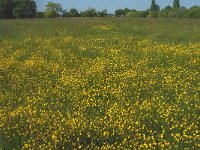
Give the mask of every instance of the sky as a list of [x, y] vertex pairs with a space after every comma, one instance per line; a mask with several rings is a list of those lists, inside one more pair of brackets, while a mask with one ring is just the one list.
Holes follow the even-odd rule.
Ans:
[[[99, 11], [105, 9], [107, 9], [109, 13], [113, 13], [116, 9], [121, 9], [125, 8], [141, 10], [145, 10], [149, 8], [151, 4], [151, 0], [35, 0], [35, 1], [37, 5], [38, 11], [44, 11], [45, 7], [48, 2], [51, 2], [60, 3], [64, 9], [68, 10], [72, 8], [76, 8], [78, 11], [82, 11], [87, 9], [90, 7], [94, 8]], [[199, 5], [200, 7], [200, 0], [180, 0], [181, 7], [182, 6], [184, 6], [188, 8], [194, 5]], [[168, 5], [172, 5], [173, 4], [173, 0], [156, 0], [157, 4], [159, 4], [161, 8], [163, 8]]]

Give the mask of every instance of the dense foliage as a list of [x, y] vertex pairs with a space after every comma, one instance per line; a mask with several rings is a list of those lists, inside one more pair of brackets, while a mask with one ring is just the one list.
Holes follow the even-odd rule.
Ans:
[[85, 17], [93, 17], [97, 16], [97, 11], [93, 8], [87, 8], [89, 9], [81, 12], [80, 11], [80, 16]]
[[180, 2], [179, 1], [181, 0], [174, 0], [173, 5], [174, 8], [180, 8]]
[[37, 10], [36, 14], [36, 18], [44, 18], [44, 12], [38, 12]]
[[160, 9], [159, 5], [156, 4], [155, 0], [152, 0], [152, 2], [150, 10], [153, 11], [159, 11]]
[[0, 0], [0, 18], [13, 18], [13, 14], [12, 9], [13, 11], [14, 5], [13, 0]]
[[13, 9], [13, 16], [16, 18], [34, 18], [36, 15], [36, 5], [34, 1], [28, 0], [17, 0], [13, 1], [16, 3], [14, 3], [15, 7]]
[[37, 10], [36, 3], [32, 0], [0, 0], [0, 18], [34, 18], [36, 15], [36, 8]]
[[77, 11], [75, 8], [73, 8], [69, 10], [68, 15], [70, 17], [78, 17], [79, 15], [78, 9]]
[[45, 12], [44, 15], [45, 18], [52, 18], [57, 17], [61, 14], [62, 10], [62, 7], [59, 3], [49, 2], [48, 3], [46, 6]]
[[182, 6], [181, 8], [179, 0], [174, 0], [173, 7], [169, 6], [166, 6], [164, 9], [160, 10], [160, 8], [158, 4], [157, 5], [155, 0], [152, 0], [151, 8], [145, 11], [130, 10], [126, 8], [124, 9], [119, 9], [115, 11], [115, 16], [118, 17], [122, 16], [135, 17], [150, 17], [154, 18], [159, 17], [179, 18], [200, 18], [200, 6], [194, 6], [188, 9]]

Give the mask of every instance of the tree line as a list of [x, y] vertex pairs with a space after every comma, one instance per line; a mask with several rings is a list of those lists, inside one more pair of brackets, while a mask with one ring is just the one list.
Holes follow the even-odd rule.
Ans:
[[164, 9], [160, 9], [160, 6], [155, 2], [157, 1], [153, 0], [152, 1], [151, 5], [149, 9], [145, 11], [139, 11], [135, 10], [121, 9], [115, 11], [115, 16], [120, 17], [120, 16], [137, 17], [148, 17], [152, 18], [161, 17], [180, 18], [200, 18], [200, 6], [192, 6], [192, 7], [188, 9], [185, 7], [180, 5], [180, 0], [174, 0], [172, 6], [167, 5]]
[[57, 3], [49, 2], [48, 3], [46, 6], [46, 8], [44, 12], [37, 12], [36, 15], [38, 18], [46, 18], [63, 17], [106, 17], [108, 14], [106, 9], [102, 11], [96, 11], [96, 9], [92, 8], [88, 8], [87, 10], [78, 12], [78, 10], [74, 8], [73, 8], [68, 11], [62, 8], [61, 4]]
[[32, 18], [36, 17], [36, 12], [37, 8], [36, 3], [32, 0], [0, 0], [0, 18], [5, 18], [3, 19], [10, 18]]
[[128, 8], [116, 10], [114, 14], [108, 14], [107, 10], [97, 11], [93, 8], [88, 8], [87, 10], [79, 12], [77, 9], [73, 8], [67, 11], [68, 10], [63, 9], [60, 3], [48, 2], [48, 3], [44, 12], [39, 12], [38, 13], [36, 4], [34, 0], [0, 0], [0, 18], [44, 18], [65, 17], [100, 17], [113, 16], [120, 17], [124, 16], [131, 17], [165, 17], [186, 18], [200, 18], [200, 6], [194, 6], [188, 9], [185, 7], [180, 5], [180, 0], [174, 0], [173, 5], [171, 6], [167, 6], [163, 9], [160, 9], [160, 7], [156, 2], [156, 0], [152, 0], [152, 2], [150, 8], [144, 11], [139, 11], [134, 9], [132, 10], [128, 9]]

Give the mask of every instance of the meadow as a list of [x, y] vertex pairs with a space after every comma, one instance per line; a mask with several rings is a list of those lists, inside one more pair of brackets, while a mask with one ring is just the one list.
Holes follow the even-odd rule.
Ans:
[[200, 118], [200, 100], [200, 19], [158, 19], [114, 18], [78, 18], [58, 19], [0, 20], [0, 150], [23, 149], [45, 150], [54, 149], [136, 149], [141, 150], [145, 149], [194, 150], [200, 149], [200, 128], [199, 124]]

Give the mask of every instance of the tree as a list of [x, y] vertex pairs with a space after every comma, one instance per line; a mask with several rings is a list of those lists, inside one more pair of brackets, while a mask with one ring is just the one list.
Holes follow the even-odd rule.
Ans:
[[173, 8], [180, 8], [180, 4], [179, 0], [174, 0], [173, 4]]
[[188, 10], [186, 8], [182, 7], [180, 8], [175, 8], [170, 11], [169, 16], [169, 17], [180, 18], [188, 18]]
[[149, 13], [148, 11], [139, 11], [133, 10], [129, 12], [128, 12], [126, 16], [131, 17], [147, 17]]
[[164, 10], [168, 11], [172, 10], [172, 7], [168, 5], [168, 6], [165, 7]]
[[156, 4], [155, 0], [152, 0], [152, 2], [150, 10], [153, 11], [159, 11], [160, 10], [160, 6]]
[[151, 11], [149, 12], [147, 17], [150, 18], [157, 18], [159, 15], [159, 11]]
[[156, 11], [156, 4], [155, 0], [152, 0], [151, 9], [151, 11]]
[[98, 11], [98, 17], [107, 17], [105, 16], [109, 13], [107, 13], [107, 9], [106, 9], [102, 11]]
[[46, 6], [44, 17], [47, 18], [51, 18], [56, 17], [60, 15], [61, 15], [62, 11], [62, 7], [61, 4], [52, 2], [48, 2], [48, 4]]
[[125, 12], [125, 16], [129, 11], [130, 13], [130, 9], [126, 8], [124, 10]]
[[15, 18], [34, 18], [36, 15], [36, 8], [37, 10], [36, 3], [34, 1], [30, 0], [15, 0], [14, 3], [14, 5], [13, 14]]
[[0, 18], [13, 18], [13, 13], [12, 12], [14, 5], [13, 0], [0, 0]]
[[95, 9], [93, 8], [88, 8], [88, 10], [86, 10], [80, 13], [81, 16], [84, 17], [93, 17], [97, 16], [97, 13]]
[[115, 15], [116, 17], [125, 16], [130, 12], [133, 11], [127, 8], [124, 9], [119, 9], [115, 11]]
[[44, 12], [36, 12], [36, 18], [44, 18]]
[[67, 10], [63, 9], [62, 12], [62, 17], [69, 17], [69, 14]]
[[79, 17], [79, 13], [75, 8], [71, 8], [73, 9], [70, 9], [68, 13], [69, 17]]
[[116, 17], [125, 16], [126, 15], [126, 11], [122, 9], [119, 9], [115, 11], [115, 15]]
[[195, 6], [191, 7], [188, 11], [188, 17], [191, 18], [200, 18], [200, 6]]

